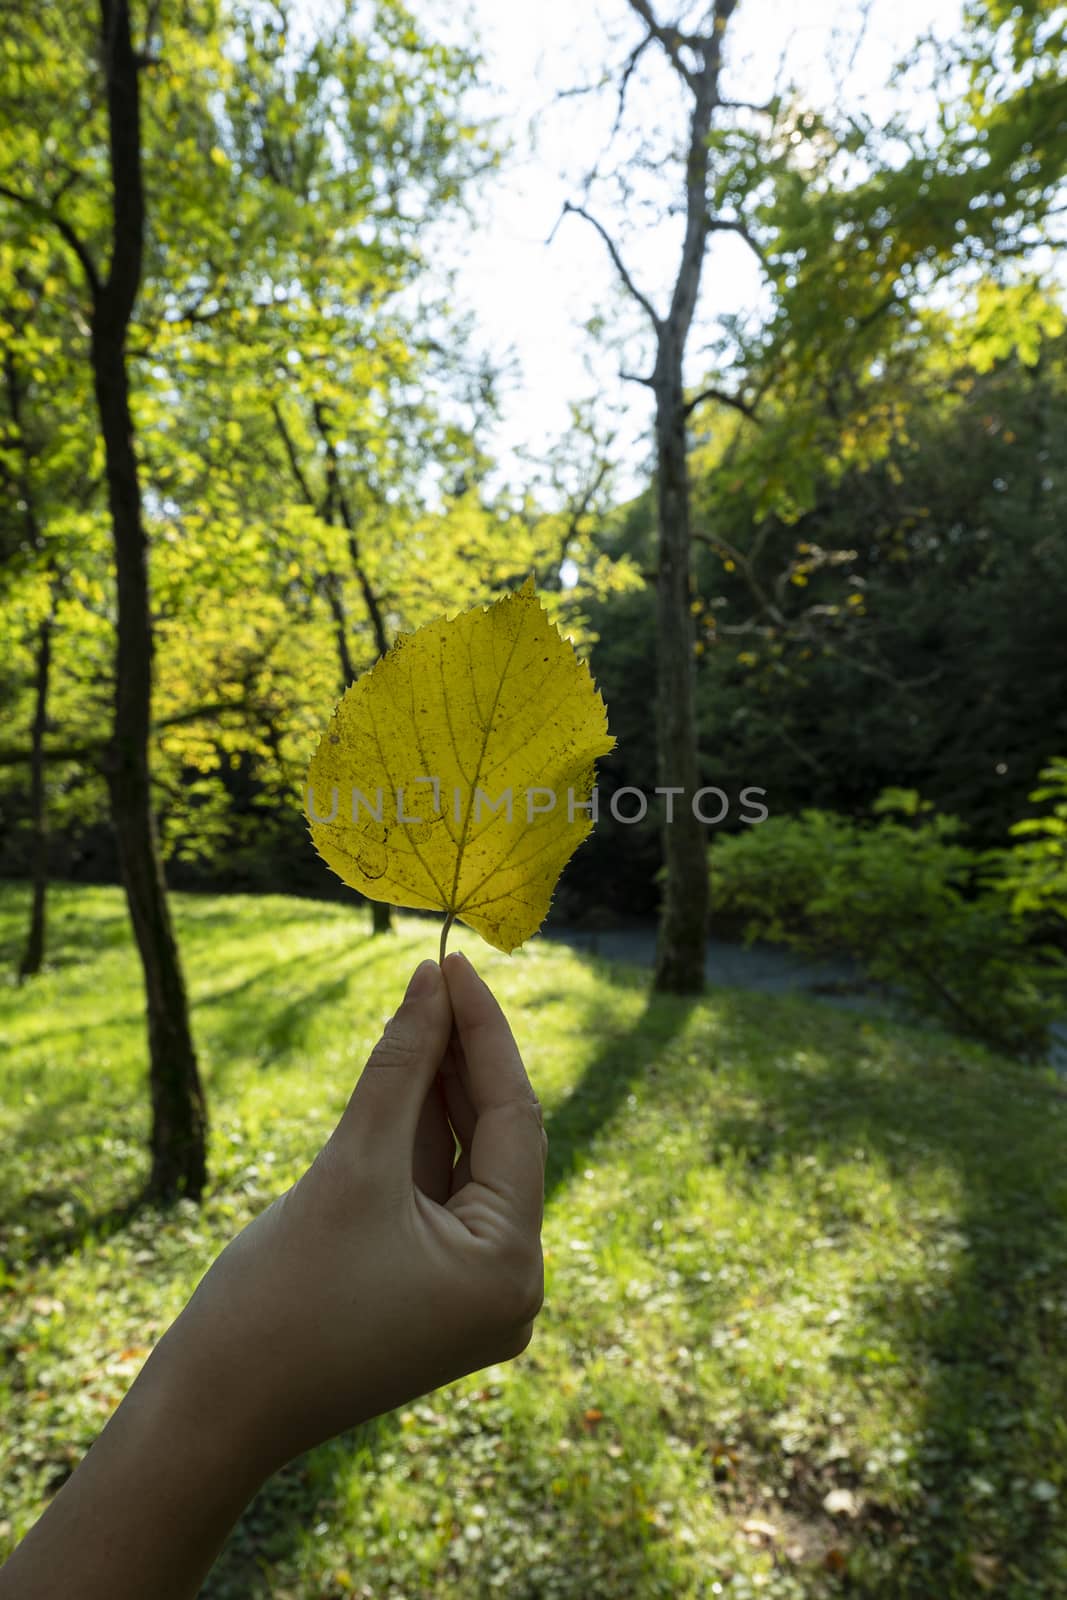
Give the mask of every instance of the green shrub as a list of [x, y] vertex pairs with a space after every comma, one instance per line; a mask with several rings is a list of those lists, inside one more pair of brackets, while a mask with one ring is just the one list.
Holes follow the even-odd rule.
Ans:
[[1030, 796], [1032, 803], [1054, 802], [1047, 815], [1018, 821], [1010, 831], [1019, 840], [1006, 855], [1000, 886], [1011, 896], [1011, 910], [1018, 915], [1032, 915], [1061, 926], [1067, 925], [1067, 758], [1057, 758], [1041, 772], [1040, 785]]
[[1067, 963], [1055, 948], [1033, 941], [1033, 920], [1007, 898], [1002, 883], [1013, 851], [977, 852], [958, 842], [958, 820], [933, 814], [913, 791], [888, 790], [877, 801], [878, 822], [863, 824], [830, 812], [809, 810], [796, 817], [771, 818], [742, 835], [718, 838], [710, 854], [713, 910], [747, 917], [746, 938], [761, 937], [813, 952], [849, 952], [873, 980], [888, 984], [915, 1009], [1011, 1054], [1038, 1059], [1048, 1051], [1048, 1025], [1067, 1009]]

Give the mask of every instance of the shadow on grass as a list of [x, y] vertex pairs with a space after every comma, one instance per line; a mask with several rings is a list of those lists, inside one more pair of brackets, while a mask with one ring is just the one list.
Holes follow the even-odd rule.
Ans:
[[[828, 1167], [864, 1151], [882, 1158], [901, 1180], [930, 1160], [949, 1163], [962, 1188], [959, 1212], [943, 1222], [955, 1234], [960, 1260], [933, 1304], [904, 1282], [881, 1285], [857, 1310], [855, 1338], [841, 1361], [856, 1375], [869, 1371], [872, 1341], [917, 1374], [923, 1391], [924, 1440], [917, 1466], [922, 1489], [907, 1528], [875, 1505], [855, 1536], [881, 1545], [891, 1572], [875, 1591], [913, 1600], [987, 1592], [1025, 1597], [1067, 1592], [1067, 1555], [1054, 1506], [1033, 1485], [1058, 1478], [1067, 1437], [1067, 1379], [1053, 1285], [1061, 1292], [1067, 1273], [1067, 1109], [1055, 1087], [1013, 1065], [983, 1067], [945, 1041], [936, 1057], [924, 1055], [918, 1030], [912, 1059], [880, 1052], [875, 1029], [858, 1052], [855, 1033], [834, 1019], [812, 1046], [811, 1070], [782, 1070], [782, 1056], [802, 1038], [789, 1001], [765, 1009], [762, 1017], [783, 1047], [748, 1058], [744, 1080], [757, 1102], [716, 1125], [716, 1144], [745, 1159], [757, 1196], [765, 1163], [814, 1156]], [[737, 996], [725, 996], [724, 1017], [758, 1015]]]
[[[370, 1471], [376, 1454], [395, 1445], [399, 1432], [399, 1411], [393, 1411], [309, 1453], [274, 1477], [253, 1501], [234, 1530], [201, 1591], [202, 1600], [267, 1600], [309, 1525], [329, 1516], [338, 1500], [338, 1484], [351, 1470], [354, 1452], [368, 1450]], [[588, 1159], [590, 1148], [620, 1108], [634, 1083], [685, 1025], [695, 1002], [684, 998], [651, 997], [635, 1027], [620, 1027], [616, 1011], [602, 1005], [590, 1007], [581, 1020], [581, 1034], [602, 1041], [570, 1095], [544, 1116], [550, 1146], [545, 1177], [546, 1208]], [[617, 988], [647, 988], [648, 975], [638, 970], [605, 966], [602, 972]], [[582, 1546], [579, 1539], [573, 1553], [573, 1570], [581, 1572]], [[361, 1578], [373, 1584], [378, 1573], [362, 1571]], [[549, 990], [533, 999], [532, 1006], [547, 1002]]]
[[[78, 1218], [73, 1222], [57, 1227], [48, 1227], [43, 1218], [40, 1229], [31, 1233], [30, 1242], [18, 1251], [0, 1255], [0, 1264], [11, 1276], [44, 1265], [54, 1265], [69, 1255], [80, 1251], [90, 1244], [99, 1245], [125, 1228], [152, 1203], [143, 1190], [132, 1197]], [[21, 1202], [28, 1208], [21, 1213], [23, 1221], [34, 1218], [35, 1203], [47, 1200], [48, 1196], [38, 1193]], [[52, 1192], [50, 1210], [69, 1196]]]
[[350, 988], [375, 969], [396, 964], [398, 946], [390, 940], [368, 939], [342, 954], [336, 947], [301, 953], [260, 969], [239, 983], [196, 998], [193, 1008], [193, 1025], [205, 1057], [211, 1059], [211, 1082], [215, 1092], [225, 1089], [231, 1063], [237, 1058], [252, 1059], [263, 1069], [300, 1050], [329, 1007], [344, 999]]
[[[341, 955], [335, 947], [298, 954], [260, 969], [247, 980], [192, 1002], [192, 1018], [201, 1072], [210, 1103], [223, 1091], [235, 1059], [252, 1057], [263, 1070], [301, 1048], [316, 1020], [368, 971], [396, 959], [395, 943], [367, 938]], [[135, 1193], [92, 1211], [80, 1195], [54, 1189], [20, 1189], [5, 1181], [0, 1192], [0, 1259], [11, 1272], [60, 1261], [65, 1256], [119, 1232], [156, 1201], [141, 1188]], [[58, 1128], [70, 1106], [68, 1090], [27, 1112], [11, 1133], [21, 1161], [8, 1171], [34, 1177], [33, 1150], [54, 1147]], [[86, 1036], [77, 1026], [31, 1037], [24, 1042], [30, 1048], [67, 1032], [73, 1039]], [[72, 1204], [79, 1213], [71, 1221], [55, 1226], [55, 1214], [62, 1203]], [[27, 1230], [16, 1241], [10, 1231], [15, 1223]], [[288, 999], [280, 1006], [276, 997], [283, 986]], [[215, 1006], [223, 1007], [220, 1016], [211, 1015]], [[123, 1113], [116, 1108], [116, 1127]], [[116, 1025], [112, 1018], [100, 1028]]]

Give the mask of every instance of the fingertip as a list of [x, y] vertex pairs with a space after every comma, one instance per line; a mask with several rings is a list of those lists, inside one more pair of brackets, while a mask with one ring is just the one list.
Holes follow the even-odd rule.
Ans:
[[428, 999], [434, 995], [441, 985], [442, 979], [442, 970], [436, 961], [428, 958], [422, 961], [411, 976], [404, 997], [405, 1001]]
[[455, 950], [446, 955], [443, 966], [443, 970], [446, 976], [459, 975], [465, 973], [472, 973], [477, 976], [476, 970], [466, 955], [461, 951]]
[[456, 951], [446, 956], [442, 969], [457, 1025], [461, 1033], [477, 1025], [503, 1018], [501, 1006], [493, 991], [471, 962], [462, 952]]

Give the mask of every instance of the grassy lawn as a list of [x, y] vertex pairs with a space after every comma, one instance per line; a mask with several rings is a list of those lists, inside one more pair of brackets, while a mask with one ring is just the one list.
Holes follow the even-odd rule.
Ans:
[[[266, 1486], [233, 1535], [203, 1593], [235, 1600], [427, 1600], [751, 1596], [1053, 1597], [1067, 1595], [1067, 1102], [1061, 1084], [949, 1038], [802, 1001], [722, 991], [699, 1002], [648, 998], [646, 974], [588, 959], [539, 940], [509, 959], [455, 931], [506, 1007], [545, 1110], [550, 1141], [545, 1225], [546, 1303], [528, 1352], [305, 1455]], [[148, 1122], [140, 975], [119, 891], [58, 888], [52, 897], [51, 970], [24, 990], [0, 981], [0, 1557], [36, 1518], [128, 1388], [149, 1350], [230, 1236], [303, 1171], [330, 1130], [415, 961], [436, 949], [432, 925], [408, 918], [394, 939], [370, 940], [365, 914], [299, 900], [174, 897], [211, 1117], [211, 1189], [203, 1206], [125, 1216], [123, 1205], [145, 1175]], [[22, 934], [26, 892], [0, 885], [0, 958], [9, 974]]]

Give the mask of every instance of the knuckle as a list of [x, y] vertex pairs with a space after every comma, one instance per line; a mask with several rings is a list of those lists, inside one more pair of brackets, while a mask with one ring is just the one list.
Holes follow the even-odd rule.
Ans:
[[519, 1254], [511, 1261], [501, 1286], [501, 1307], [509, 1325], [531, 1323], [541, 1311], [544, 1301], [544, 1269], [540, 1247], [536, 1251]]
[[407, 1066], [420, 1055], [421, 1042], [419, 1034], [398, 1015], [389, 1021], [381, 1038], [370, 1054], [364, 1070], [371, 1072]]
[[500, 1359], [507, 1360], [513, 1359], [525, 1352], [532, 1340], [533, 1328], [533, 1320], [529, 1319], [517, 1329], [513, 1331], [503, 1345]]
[[537, 1128], [540, 1134], [545, 1135], [543, 1108], [535, 1096], [513, 1099], [509, 1104], [513, 1114], [527, 1120], [531, 1120]]

